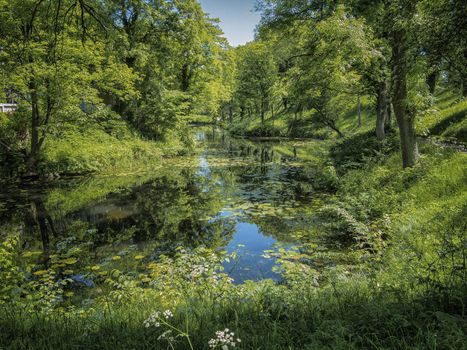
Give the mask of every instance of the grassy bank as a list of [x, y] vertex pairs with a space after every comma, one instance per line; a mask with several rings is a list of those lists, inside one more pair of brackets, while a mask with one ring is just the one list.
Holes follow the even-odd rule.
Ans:
[[[442, 140], [467, 143], [467, 101], [461, 99], [457, 93], [441, 88], [433, 99], [433, 105], [417, 118], [416, 128], [418, 136], [427, 137], [432, 136]], [[233, 124], [225, 123], [226, 128], [232, 133], [239, 136], [256, 137], [262, 136], [269, 137], [293, 137], [327, 139], [335, 139], [337, 134], [330, 129], [312, 122], [312, 112], [305, 112], [295, 117], [283, 112], [265, 119], [265, 123], [261, 124], [260, 118], [245, 118], [241, 120], [235, 120]], [[350, 102], [340, 113], [336, 121], [336, 126], [347, 137], [357, 134], [373, 131], [375, 127], [375, 113], [374, 101], [368, 96], [363, 96], [361, 100], [360, 125], [358, 125], [358, 110], [357, 103]], [[396, 121], [392, 115], [392, 128], [397, 129]]]
[[42, 173], [86, 173], [91, 172], [103, 174], [113, 174], [142, 171], [157, 167], [163, 157], [171, 157], [183, 154], [189, 151], [190, 143], [188, 134], [184, 143], [183, 138], [185, 136], [173, 132], [168, 135], [164, 141], [145, 140], [126, 129], [122, 135], [111, 134], [99, 129], [89, 129], [75, 130], [66, 129], [58, 136], [49, 138], [45, 146], [43, 159], [40, 169]]
[[[66, 349], [71, 347], [91, 349], [190, 349], [189, 337], [193, 349], [208, 349], [209, 340], [216, 338], [215, 331], [228, 329], [234, 333], [235, 348], [244, 349], [451, 349], [462, 349], [465, 343], [465, 324], [461, 314], [449, 314], [431, 305], [432, 300], [408, 295], [399, 289], [389, 291], [375, 284], [353, 278], [321, 289], [279, 287], [266, 282], [244, 287], [230, 287], [217, 297], [200, 295], [207, 293], [205, 289], [194, 292], [188, 304], [182, 303], [175, 307], [161, 300], [160, 295], [134, 291], [136, 295], [133, 299], [110, 305], [96, 305], [88, 312], [33, 316], [17, 310], [7, 310], [1, 317], [2, 330], [1, 341], [9, 349]], [[145, 327], [143, 323], [153, 310], [163, 311], [168, 309], [174, 312], [174, 317], [160, 320], [161, 325]]]
[[[83, 126], [78, 127], [65, 123], [57, 130], [52, 131], [45, 141], [37, 171], [41, 176], [55, 177], [59, 175], [81, 175], [90, 173], [104, 175], [133, 174], [153, 170], [160, 167], [162, 159], [187, 154], [193, 150], [193, 141], [189, 128], [185, 126], [168, 133], [163, 140], [156, 140], [144, 139], [136, 132], [130, 129], [128, 125], [123, 123], [109, 127]], [[0, 152], [0, 156], [3, 160], [4, 177], [14, 179], [24, 171], [25, 156], [27, 144], [19, 143], [7, 153]], [[3, 132], [7, 135], [8, 128], [15, 129], [6, 123]], [[9, 169], [9, 173], [5, 169]]]

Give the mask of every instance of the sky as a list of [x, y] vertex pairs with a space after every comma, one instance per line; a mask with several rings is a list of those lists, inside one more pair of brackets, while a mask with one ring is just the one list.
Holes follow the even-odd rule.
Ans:
[[221, 22], [219, 24], [229, 42], [233, 46], [237, 46], [253, 40], [254, 36], [254, 30], [260, 19], [260, 14], [254, 11], [255, 0], [200, 0], [203, 10], [212, 17], [219, 18]]

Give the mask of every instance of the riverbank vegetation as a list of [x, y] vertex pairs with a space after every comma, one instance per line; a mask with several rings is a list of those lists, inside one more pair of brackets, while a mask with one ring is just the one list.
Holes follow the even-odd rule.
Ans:
[[[234, 48], [229, 47], [215, 21], [207, 17], [196, 0], [158, 1], [0, 0], [0, 70], [8, 82], [3, 94], [19, 104], [15, 113], [0, 114], [0, 157], [4, 183], [48, 175], [44, 193], [31, 184], [14, 187], [12, 199], [0, 196], [0, 348], [10, 349], [352, 349], [463, 349], [467, 341], [466, 300], [467, 165], [466, 144], [466, 6], [464, 1], [292, 1], [278, 0], [257, 2], [262, 16], [254, 42]], [[272, 249], [262, 252], [262, 259], [271, 259], [280, 278], [240, 282], [232, 280], [232, 271], [239, 264], [241, 249], [227, 252], [239, 218], [280, 242]], [[231, 137], [277, 137], [277, 143], [256, 143]], [[218, 123], [193, 135], [188, 123]], [[59, 176], [88, 174], [88, 179], [62, 180]], [[208, 154], [206, 135], [217, 146]], [[22, 202], [13, 211], [11, 201]]]

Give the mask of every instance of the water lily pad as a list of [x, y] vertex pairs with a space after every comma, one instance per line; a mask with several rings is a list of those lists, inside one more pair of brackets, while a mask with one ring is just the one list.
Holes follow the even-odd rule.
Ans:
[[64, 264], [69, 265], [75, 264], [78, 260], [77, 258], [66, 258], [68, 259], [64, 259], [60, 261], [60, 262]]
[[48, 270], [37, 270], [39, 271], [35, 271], [33, 274], [37, 276], [41, 276], [47, 274], [48, 272]]

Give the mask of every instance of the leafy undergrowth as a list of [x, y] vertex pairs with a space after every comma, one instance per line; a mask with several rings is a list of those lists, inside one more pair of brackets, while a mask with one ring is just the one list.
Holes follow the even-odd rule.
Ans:
[[[364, 161], [351, 160], [347, 167], [341, 153], [334, 153], [334, 160], [339, 166], [341, 175], [337, 196], [321, 210], [320, 217], [322, 228], [328, 233], [331, 240], [349, 243], [361, 252], [363, 262], [371, 261], [370, 265], [380, 284], [395, 290], [399, 288], [407, 293], [430, 295], [437, 300], [437, 305], [454, 312], [465, 312], [464, 298], [467, 285], [465, 277], [465, 232], [467, 232], [467, 155], [462, 153], [444, 149], [427, 142], [421, 147], [422, 159], [416, 167], [400, 171], [400, 155], [395, 151], [376, 154], [371, 158]], [[352, 140], [347, 140], [346, 148], [351, 148]], [[357, 138], [354, 142], [358, 145], [361, 141]]]

